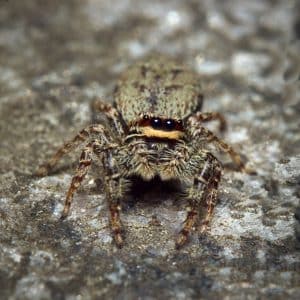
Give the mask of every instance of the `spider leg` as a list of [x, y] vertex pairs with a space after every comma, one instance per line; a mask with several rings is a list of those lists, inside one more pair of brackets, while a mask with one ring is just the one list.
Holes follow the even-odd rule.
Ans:
[[190, 159], [190, 163], [195, 166], [198, 162], [198, 168], [195, 169], [194, 172], [198, 172], [199, 167], [201, 170], [200, 174], [194, 175], [194, 179], [193, 183], [187, 190], [187, 197], [189, 200], [189, 204], [187, 216], [182, 229], [180, 231], [175, 244], [177, 249], [183, 246], [186, 242], [190, 233], [194, 228], [197, 221], [199, 217], [199, 212], [201, 204], [205, 203], [207, 207], [207, 213], [205, 218], [202, 224], [207, 226], [212, 216], [213, 210], [216, 203], [218, 183], [219, 183], [221, 176], [221, 166], [217, 159], [213, 155], [203, 151], [201, 155], [196, 155]]
[[219, 122], [219, 130], [222, 132], [226, 130], [227, 128], [227, 123], [223, 115], [218, 112], [198, 112], [192, 117], [194, 118], [200, 122], [207, 122], [215, 120], [218, 120]]
[[197, 205], [194, 205], [189, 207], [189, 210], [183, 227], [179, 233], [175, 243], [176, 250], [182, 247], [187, 241], [188, 237], [190, 233], [193, 229], [195, 225], [198, 216], [198, 212]]
[[212, 217], [213, 211], [217, 201], [218, 189], [219, 182], [221, 177], [221, 171], [217, 169], [214, 176], [207, 186], [207, 193], [205, 198], [206, 202], [207, 209], [207, 213], [204, 219], [201, 223], [200, 232], [203, 233], [206, 231]]
[[125, 134], [124, 131], [124, 127], [126, 127], [125, 123], [117, 109], [110, 104], [99, 99], [96, 99], [92, 104], [92, 110], [96, 112], [104, 113], [110, 123], [110, 126], [115, 129], [118, 134], [118, 135], [122, 136]]
[[118, 200], [115, 204], [114, 202], [109, 203], [111, 228], [115, 242], [118, 248], [122, 248], [124, 241], [122, 233], [123, 233], [122, 225], [120, 217], [121, 206], [119, 201]]
[[124, 232], [122, 223], [120, 217], [120, 213], [122, 208], [121, 203], [125, 195], [128, 191], [130, 187], [130, 180], [125, 177], [123, 164], [120, 166], [118, 162], [120, 159], [122, 160], [124, 154], [120, 148], [116, 149], [112, 149], [111, 151], [107, 151], [103, 153], [103, 160], [102, 160], [105, 172], [104, 181], [104, 185], [106, 198], [110, 212], [110, 226], [114, 240], [118, 248], [122, 247], [124, 243]]
[[82, 130], [70, 141], [69, 141], [62, 146], [57, 151], [50, 160], [38, 167], [37, 172], [36, 170], [35, 175], [40, 176], [46, 176], [54, 167], [61, 158], [66, 154], [70, 152], [75, 149], [85, 141], [92, 138], [99, 139], [102, 145], [106, 144], [109, 149], [110, 145], [110, 142], [107, 137], [109, 135], [105, 132], [105, 128], [100, 124], [95, 124], [87, 127]]
[[239, 171], [243, 171], [251, 174], [254, 171], [246, 169], [244, 162], [242, 160], [240, 155], [229, 145], [226, 142], [219, 138], [212, 132], [206, 128], [202, 126], [197, 123], [197, 119], [193, 117], [190, 117], [188, 121], [190, 125], [192, 138], [198, 143], [201, 141], [204, 143], [208, 143], [212, 142], [221, 150], [229, 155], [234, 163], [236, 164]]
[[81, 154], [78, 167], [77, 168], [76, 172], [72, 179], [71, 184], [67, 193], [63, 210], [61, 217], [61, 219], [65, 219], [68, 215], [73, 198], [73, 196], [76, 191], [80, 186], [90, 167], [92, 161], [91, 156], [93, 149], [94, 142], [89, 142], [84, 148]]
[[106, 197], [108, 202], [110, 213], [110, 220], [111, 230], [117, 247], [121, 248], [124, 242], [123, 233], [124, 232], [122, 224], [120, 217], [121, 205], [121, 201], [128, 190], [129, 185], [129, 181], [121, 176], [120, 174], [116, 173], [112, 174], [108, 174], [105, 179]]

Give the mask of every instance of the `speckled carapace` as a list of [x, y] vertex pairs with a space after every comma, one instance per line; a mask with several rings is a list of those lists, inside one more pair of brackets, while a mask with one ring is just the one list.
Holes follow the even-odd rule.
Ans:
[[140, 61], [127, 69], [122, 75], [115, 88], [113, 105], [96, 99], [93, 108], [106, 116], [107, 122], [100, 124], [93, 124], [80, 131], [75, 137], [59, 149], [49, 161], [38, 168], [37, 174], [41, 176], [48, 174], [62, 156], [85, 143], [80, 158], [78, 167], [67, 194], [62, 215], [63, 220], [68, 214], [75, 190], [77, 190], [93, 162], [103, 165], [104, 173], [98, 174], [104, 183], [105, 191], [110, 211], [110, 219], [111, 227], [117, 246], [121, 247], [124, 242], [123, 232], [120, 216], [122, 200], [130, 187], [132, 178], [137, 176], [145, 180], [150, 180], [158, 176], [162, 182], [172, 179], [177, 179], [182, 183], [183, 193], [183, 201], [187, 201], [188, 209], [187, 216], [183, 226], [176, 240], [176, 247], [180, 248], [187, 240], [189, 234], [195, 226], [198, 219], [200, 206], [206, 206], [207, 213], [201, 221], [201, 232], [205, 231], [210, 221], [217, 198], [217, 192], [221, 174], [221, 164], [206, 148], [207, 143], [213, 143], [219, 148], [229, 154], [240, 170], [244, 170], [244, 164], [239, 156], [232, 148], [203, 126], [204, 122], [215, 120], [220, 121], [220, 130], [224, 130], [226, 126], [225, 121], [221, 114], [214, 112], [205, 113], [200, 111], [202, 105], [203, 97], [200, 78], [197, 74], [175, 60], [160, 55], [156, 55]]
[[198, 76], [192, 71], [186, 68], [182, 65], [173, 60], [167, 59], [162, 56], [157, 57], [152, 57], [146, 61], [142, 61], [130, 67], [121, 77], [116, 87], [114, 98], [117, 106], [124, 120], [127, 124], [136, 121], [137, 117], [146, 114], [150, 114], [154, 116], [173, 119], [177, 119], [181, 120], [186, 118], [193, 112], [200, 109], [202, 105], [202, 94], [201, 85]]

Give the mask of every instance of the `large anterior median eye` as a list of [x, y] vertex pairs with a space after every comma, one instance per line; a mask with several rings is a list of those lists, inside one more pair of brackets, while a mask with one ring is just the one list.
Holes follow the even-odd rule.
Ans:
[[174, 130], [175, 126], [175, 121], [171, 119], [166, 119], [164, 122], [164, 129], [169, 131]]
[[151, 127], [155, 129], [158, 129], [162, 127], [162, 122], [160, 118], [152, 118], [151, 121]]

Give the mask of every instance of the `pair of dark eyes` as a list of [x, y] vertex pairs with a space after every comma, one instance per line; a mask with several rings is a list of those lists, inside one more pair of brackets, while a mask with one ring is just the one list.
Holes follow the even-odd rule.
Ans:
[[183, 122], [172, 119], [163, 119], [156, 117], [152, 117], [151, 119], [148, 115], [144, 115], [143, 119], [148, 121], [150, 126], [154, 129], [160, 129], [169, 131], [176, 130], [182, 127], [182, 123]]

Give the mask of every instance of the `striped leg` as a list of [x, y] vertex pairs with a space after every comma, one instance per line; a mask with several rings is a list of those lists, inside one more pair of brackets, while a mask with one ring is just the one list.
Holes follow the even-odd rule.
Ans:
[[110, 211], [110, 220], [111, 230], [117, 247], [122, 248], [124, 240], [123, 237], [123, 231], [122, 224], [120, 218], [121, 205], [120, 203], [128, 189], [129, 185], [129, 181], [127, 179], [121, 178], [120, 174], [118, 174], [116, 170], [111, 169], [106, 171], [111, 171], [115, 172], [106, 176], [105, 181], [106, 195]]
[[72, 179], [71, 184], [67, 193], [63, 210], [61, 217], [61, 219], [65, 219], [68, 215], [73, 198], [73, 196], [76, 191], [80, 186], [90, 167], [92, 160], [91, 158], [93, 150], [93, 142], [86, 144], [81, 154], [79, 164], [77, 168], [76, 172]]
[[122, 118], [120, 114], [115, 107], [114, 107], [110, 104], [99, 99], [98, 99], [93, 102], [92, 107], [93, 111], [97, 112], [104, 113], [108, 119], [112, 128], [115, 128], [116, 132], [120, 135], [124, 135], [124, 131], [125, 121], [123, 125], [122, 122]]
[[229, 145], [221, 139], [220, 139], [215, 135], [211, 132], [209, 130], [205, 129], [205, 135], [207, 136], [207, 140], [214, 143], [218, 148], [229, 155], [234, 163], [236, 164], [239, 171], [242, 171], [247, 172], [244, 162], [242, 160], [240, 155]]
[[189, 235], [192, 230], [193, 230], [198, 217], [198, 205], [197, 201], [190, 202], [192, 202], [188, 209], [188, 211], [186, 219], [183, 227], [179, 233], [175, 243], [176, 250], [182, 247], [187, 241]]
[[192, 117], [194, 118], [200, 122], [207, 122], [215, 120], [218, 120], [219, 122], [219, 130], [222, 132], [226, 130], [227, 128], [227, 124], [225, 119], [223, 115], [217, 112], [198, 112]]
[[221, 172], [221, 167], [219, 163], [216, 158], [208, 154], [202, 156], [195, 156], [192, 163], [197, 162], [201, 157], [201, 173], [194, 178], [194, 182], [193, 186], [188, 189], [187, 194], [187, 198], [190, 199], [190, 204], [186, 219], [176, 241], [176, 248], [178, 249], [183, 246], [186, 242], [190, 233], [194, 228], [197, 221], [199, 217], [199, 212], [200, 206], [204, 200], [206, 201], [207, 207], [207, 214], [204, 222], [207, 226], [211, 218], [213, 211], [214, 206], [216, 202], [218, 184], [220, 180]]
[[113, 202], [109, 203], [110, 214], [111, 218], [110, 220], [111, 224], [111, 228], [114, 238], [116, 244], [118, 248], [122, 248], [124, 240], [123, 239], [122, 232], [123, 234], [122, 224], [120, 218], [121, 205], [120, 205], [119, 201], [115, 201], [117, 202]]
[[249, 170], [245, 168], [245, 165], [241, 158], [241, 157], [234, 149], [221, 139], [219, 138], [212, 132], [206, 128], [198, 124], [196, 119], [192, 116], [189, 120], [192, 131], [191, 133], [193, 138], [198, 142], [198, 141], [203, 143], [205, 142], [209, 143], [212, 142], [221, 150], [229, 155], [234, 163], [237, 165], [239, 171], [243, 171], [252, 175], [253, 171], [249, 169]]
[[86, 128], [82, 130], [70, 141], [66, 143], [60, 148], [58, 150], [49, 161], [39, 167], [35, 173], [35, 175], [40, 176], [46, 176], [54, 167], [61, 158], [66, 154], [77, 148], [81, 144], [88, 139], [94, 138], [99, 140], [101, 145], [110, 144], [107, 138], [107, 134], [103, 126], [99, 124], [94, 124], [96, 125], [91, 125]]
[[213, 211], [217, 201], [218, 190], [218, 186], [221, 178], [221, 169], [217, 168], [213, 177], [210, 181], [207, 187], [207, 191], [205, 199], [206, 201], [207, 211], [206, 215], [204, 219], [201, 223], [200, 230], [201, 233], [204, 233], [207, 229], [212, 217]]

